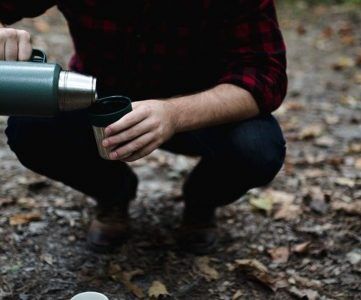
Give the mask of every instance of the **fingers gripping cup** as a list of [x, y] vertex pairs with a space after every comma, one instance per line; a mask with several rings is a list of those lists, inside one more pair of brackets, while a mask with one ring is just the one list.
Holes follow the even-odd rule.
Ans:
[[109, 160], [110, 158], [109, 154], [113, 149], [103, 147], [102, 142], [105, 136], [105, 132], [104, 131], [107, 126], [117, 121], [121, 118], [128, 113], [132, 111], [131, 101], [128, 97], [122, 96], [110, 96], [98, 100], [89, 108], [88, 113], [95, 137], [98, 150], [99, 153], [102, 158]]

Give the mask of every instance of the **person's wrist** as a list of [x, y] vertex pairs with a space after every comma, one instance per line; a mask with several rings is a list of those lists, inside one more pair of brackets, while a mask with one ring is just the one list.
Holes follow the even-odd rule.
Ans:
[[179, 129], [179, 121], [178, 117], [179, 115], [177, 112], [177, 106], [174, 102], [167, 100], [165, 100], [165, 104], [168, 117], [170, 125], [169, 123], [170, 128], [171, 126], [171, 130], [173, 133], [177, 133]]

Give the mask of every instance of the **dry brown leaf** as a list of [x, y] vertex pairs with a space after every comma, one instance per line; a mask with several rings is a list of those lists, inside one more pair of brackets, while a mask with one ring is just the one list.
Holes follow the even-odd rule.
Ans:
[[290, 293], [300, 299], [315, 300], [319, 298], [319, 295], [317, 291], [309, 289], [299, 289], [294, 286], [289, 289], [289, 291]]
[[249, 269], [256, 270], [258, 271], [267, 273], [268, 272], [268, 268], [263, 264], [257, 260], [255, 259], [236, 259], [235, 262], [238, 267], [242, 269]]
[[354, 80], [356, 84], [361, 84], [361, 73], [357, 73], [356, 75], [355, 73]]
[[128, 271], [124, 271], [123, 274], [124, 278], [127, 280], [131, 281], [133, 278], [134, 277], [140, 275], [144, 275], [144, 271], [140, 269], [134, 269], [136, 270]]
[[341, 104], [352, 108], [357, 106], [358, 105], [358, 101], [354, 96], [350, 95], [343, 95], [340, 99], [339, 101]]
[[355, 168], [361, 170], [361, 158], [358, 158], [355, 162]]
[[286, 110], [298, 111], [303, 110], [304, 110], [305, 107], [304, 104], [301, 103], [297, 101], [292, 101], [290, 100], [286, 102], [285, 105]]
[[232, 300], [237, 300], [241, 299], [242, 295], [243, 297], [243, 292], [241, 290], [237, 290], [233, 296], [232, 295]]
[[6, 198], [0, 198], [0, 207], [3, 206], [10, 204], [14, 202], [14, 199]]
[[333, 209], [338, 211], [339, 210], [343, 211], [349, 214], [354, 214], [361, 215], [361, 200], [356, 200], [356, 201], [349, 203], [348, 203], [341, 201], [336, 201], [331, 204], [331, 205]]
[[210, 258], [206, 256], [202, 256], [204, 257], [197, 257], [195, 260], [195, 264], [197, 268], [201, 273], [203, 276], [207, 281], [216, 280], [219, 278], [219, 274], [217, 270], [209, 265], [210, 261]]
[[34, 198], [28, 197], [22, 197], [18, 199], [17, 200], [17, 204], [22, 207], [25, 208], [31, 209], [32, 208], [37, 208], [39, 205], [38, 200], [37, 202]]
[[274, 209], [273, 218], [277, 220], [278, 219], [292, 220], [298, 218], [302, 211], [299, 205], [294, 204], [295, 199], [295, 195], [282, 191], [275, 190], [269, 189], [261, 194], [260, 199], [267, 199], [273, 205]]
[[336, 140], [333, 137], [329, 136], [321, 136], [315, 140], [314, 144], [321, 147], [331, 147], [335, 145], [336, 144]]
[[325, 177], [327, 174], [324, 170], [316, 168], [309, 168], [305, 170], [304, 171], [304, 176], [307, 178], [314, 178]]
[[278, 248], [274, 248], [267, 250], [267, 251], [271, 257], [273, 262], [276, 263], [285, 263], [288, 261], [290, 254], [290, 252], [289, 247], [276, 247]]
[[322, 282], [318, 280], [306, 278], [307, 277], [300, 276], [296, 274], [295, 273], [292, 277], [295, 281], [296, 282], [300, 285], [304, 287], [311, 288], [318, 288], [322, 287]]
[[348, 147], [348, 153], [352, 154], [356, 154], [361, 153], [361, 143], [351, 143]]
[[322, 30], [322, 37], [326, 39], [330, 39], [334, 33], [333, 29], [331, 28], [333, 27], [327, 26]]
[[21, 214], [17, 214], [10, 217], [9, 221], [10, 225], [12, 225], [13, 226], [26, 224], [33, 221], [37, 221], [41, 219], [41, 215], [39, 211], [35, 211], [33, 212]]
[[302, 243], [294, 245], [293, 247], [292, 245], [291, 251], [294, 253], [303, 254], [307, 252], [310, 244], [312, 242], [308, 241], [303, 243]]
[[299, 24], [296, 29], [297, 33], [300, 35], [304, 35], [307, 31], [304, 26], [303, 24]]
[[141, 299], [145, 297], [145, 295], [142, 289], [137, 285], [131, 282], [134, 276], [140, 275], [144, 275], [144, 271], [140, 269], [136, 269], [131, 271], [122, 271], [121, 267], [117, 264], [115, 263], [111, 263], [108, 270], [108, 274], [112, 279], [112, 280], [120, 282], [134, 295], [138, 298]]
[[324, 129], [323, 125], [321, 124], [312, 124], [303, 128], [299, 134], [299, 139], [303, 140], [310, 139], [317, 137], [318, 137], [323, 133]]
[[169, 296], [169, 292], [168, 292], [166, 287], [162, 282], [158, 281], [153, 281], [152, 285], [151, 286], [148, 291], [148, 296], [151, 298], [159, 299], [157, 298]]
[[269, 288], [273, 291], [275, 291], [280, 288], [286, 287], [289, 283], [283, 278], [270, 274], [267, 267], [257, 260], [255, 259], [236, 259], [235, 262], [240, 270], [244, 271], [246, 276], [253, 280], [255, 280]]
[[273, 216], [274, 219], [277, 220], [283, 219], [284, 220], [291, 220], [296, 219], [300, 216], [302, 212], [301, 208], [298, 205], [286, 203], [282, 205], [279, 210], [277, 210]]
[[340, 177], [335, 179], [335, 183], [341, 186], [346, 186], [352, 188], [355, 186], [355, 180], [348, 178], [344, 177]]
[[354, 35], [346, 35], [340, 38], [342, 44], [349, 46], [350, 46], [355, 44], [356, 39]]
[[354, 67], [356, 63], [355, 62], [351, 57], [339, 57], [338, 59], [332, 66], [333, 69], [338, 71], [341, 70], [352, 67]]
[[52, 266], [54, 261], [53, 257], [51, 256], [53, 255], [47, 254], [42, 254], [40, 257], [41, 260]]

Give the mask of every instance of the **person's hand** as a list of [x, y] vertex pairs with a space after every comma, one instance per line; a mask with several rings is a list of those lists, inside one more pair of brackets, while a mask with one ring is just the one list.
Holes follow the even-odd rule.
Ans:
[[106, 137], [103, 141], [103, 146], [114, 150], [110, 154], [111, 160], [120, 160], [128, 162], [134, 161], [149, 154], [172, 136], [175, 132], [175, 121], [172, 104], [161, 100], [146, 100], [132, 103], [133, 110], [116, 122], [108, 126], [105, 130]]
[[19, 60], [23, 61], [27, 60], [31, 57], [32, 49], [30, 34], [27, 31], [9, 28], [0, 27], [0, 60], [4, 60], [13, 61]]

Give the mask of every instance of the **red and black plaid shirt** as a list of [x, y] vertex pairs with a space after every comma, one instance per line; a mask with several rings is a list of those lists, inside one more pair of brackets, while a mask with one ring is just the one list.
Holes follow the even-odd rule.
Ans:
[[74, 43], [76, 52], [70, 63], [71, 69], [97, 77], [100, 89], [112, 93], [127, 95], [134, 99], [164, 98], [179, 95], [192, 93], [210, 88], [221, 83], [229, 83], [237, 85], [249, 91], [255, 98], [262, 112], [271, 112], [279, 106], [285, 96], [287, 87], [285, 47], [278, 25], [273, 0], [133, 0], [129, 1], [71, 0], [42, 0], [32, 1], [10, 0], [0, 0], [0, 21], [6, 24], [10, 24], [24, 17], [33, 17], [39, 15], [52, 6], [56, 4], [67, 20]]

